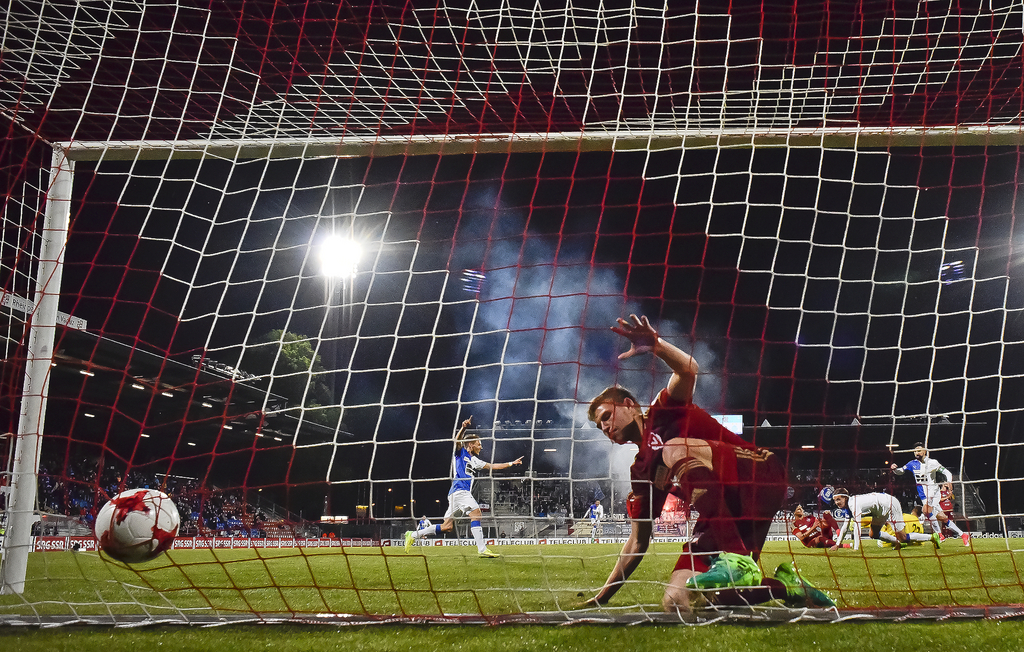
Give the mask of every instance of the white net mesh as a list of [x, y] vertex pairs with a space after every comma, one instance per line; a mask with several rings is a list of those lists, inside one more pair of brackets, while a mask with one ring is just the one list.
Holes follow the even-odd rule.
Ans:
[[[1022, 585], [1004, 574], [1022, 531], [1019, 347], [1024, 339], [1016, 255], [1021, 99], [1021, 4], [1011, 3], [829, 6], [677, 10], [661, 4], [604, 3], [600, 9], [524, 4], [401, 7], [257, 2], [206, 9], [127, 2], [23, 2], [11, 7], [4, 25], [0, 106], [5, 121], [2, 267], [4, 484], [4, 616], [13, 619], [283, 617], [350, 613], [362, 618], [634, 618], [660, 608], [663, 591], [698, 516], [674, 498], [656, 522], [649, 558], [605, 609], [582, 605], [605, 581], [631, 528], [625, 507], [634, 447], [615, 447], [586, 420], [587, 404], [604, 387], [618, 382], [648, 406], [669, 380], [668, 367], [650, 356], [617, 359], [629, 345], [608, 329], [617, 317], [642, 313], [702, 367], [693, 400], [751, 441], [785, 457], [790, 487], [760, 562], [766, 574], [792, 560], [847, 613], [906, 613], [916, 607], [998, 610], [1021, 601]], [[892, 492], [908, 510], [918, 500], [913, 482], [885, 470], [909, 460], [918, 441], [955, 476], [953, 524], [974, 537], [972, 546], [843, 552], [831, 557], [790, 537], [793, 507], [816, 507], [823, 485]], [[109, 495], [137, 486], [162, 487], [183, 515], [176, 549], [150, 566], [122, 567], [96, 554], [90, 523]], [[468, 520], [403, 552], [404, 535], [422, 516], [441, 523], [451, 482], [452, 435], [470, 415], [487, 463], [524, 462], [477, 479], [484, 542], [505, 557], [477, 561]], [[47, 248], [55, 206], [70, 206], [71, 222], [61, 261]], [[50, 170], [53, 147], [76, 162], [70, 197], [56, 192]], [[42, 318], [44, 296], [60, 297], [54, 324]], [[32, 332], [54, 334], [53, 348], [32, 346]], [[37, 368], [50, 369], [42, 389], [28, 381]], [[332, 238], [348, 247], [322, 260]], [[38, 463], [26, 450], [41, 434]], [[39, 521], [12, 530], [17, 514]]]

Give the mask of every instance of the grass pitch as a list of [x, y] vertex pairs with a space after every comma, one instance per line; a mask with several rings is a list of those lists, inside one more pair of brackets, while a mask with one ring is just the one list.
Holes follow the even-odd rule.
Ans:
[[[0, 596], [0, 617], [119, 614], [204, 616], [258, 614], [286, 616], [328, 614], [353, 614], [366, 617], [465, 616], [498, 616], [540, 612], [586, 617], [584, 601], [603, 584], [619, 552], [619, 544], [500, 546], [501, 559], [481, 559], [472, 546], [417, 547], [407, 554], [400, 548], [366, 548], [263, 550], [176, 550], [150, 563], [126, 567], [95, 553], [49, 552], [32, 553], [25, 594]], [[832, 553], [802, 548], [787, 542], [768, 543], [761, 564], [769, 576], [780, 562], [795, 560], [806, 578], [832, 595], [840, 609], [955, 607], [1024, 604], [1024, 580], [1021, 570], [1024, 540], [976, 539], [969, 548], [952, 539], [936, 552], [931, 545], [909, 547], [899, 552], [877, 547], [870, 539], [860, 551], [842, 550]], [[606, 609], [589, 609], [589, 615], [660, 610], [661, 594], [679, 553], [679, 544], [655, 543], [638, 570]]]
[[788, 625], [771, 627], [730, 626], [700, 627], [668, 626], [574, 626], [450, 627], [371, 626], [349, 627], [232, 626], [216, 628], [157, 627], [142, 629], [127, 629], [67, 627], [51, 629], [0, 628], [0, 647], [21, 652], [110, 652], [114, 650], [167, 650], [231, 652], [333, 650], [349, 652], [409, 652], [419, 650], [449, 650], [461, 652], [500, 652], [546, 650], [573, 652], [652, 650], [703, 652], [726, 650], [733, 652], [777, 652], [781, 650], [828, 650], [929, 648], [950, 652], [1016, 652], [1024, 635], [1024, 621], [970, 621], [950, 623], [855, 623]]
[[[0, 622], [46, 623], [48, 618], [81, 618], [117, 614], [146, 616], [239, 617], [256, 613], [284, 616], [349, 613], [386, 620], [392, 615], [442, 617], [456, 615], [496, 616], [537, 612], [585, 619], [575, 626], [511, 625], [500, 627], [459, 626], [359, 625], [232, 624], [211, 628], [163, 626], [120, 628], [75, 625], [55, 628], [0, 626], [0, 644], [4, 649], [89, 652], [125, 649], [212, 650], [216, 651], [343, 649], [347, 651], [447, 649], [494, 652], [537, 649], [592, 650], [597, 646], [618, 650], [680, 649], [773, 652], [782, 649], [841, 649], [933, 645], [944, 650], [1018, 650], [1024, 633], [1024, 621], [1017, 619], [986, 620], [958, 618], [951, 622], [867, 622], [809, 623], [772, 626], [729, 623], [714, 627], [647, 625], [628, 627], [586, 624], [586, 618], [610, 614], [659, 612], [663, 585], [678, 557], [679, 544], [657, 544], [608, 608], [583, 610], [580, 591], [588, 598], [602, 584], [618, 555], [619, 545], [502, 546], [500, 559], [478, 559], [473, 547], [417, 547], [408, 555], [400, 548], [357, 548], [318, 550], [175, 551], [150, 563], [128, 567], [92, 553], [50, 552], [32, 554], [25, 594], [0, 596]], [[808, 578], [835, 598], [841, 609], [904, 608], [1021, 604], [1024, 600], [1020, 563], [1024, 541], [978, 540], [968, 549], [953, 541], [936, 551], [929, 545], [896, 551], [876, 547], [870, 540], [861, 551], [816, 552], [784, 543], [769, 543], [761, 560], [769, 574], [777, 564], [794, 559]]]

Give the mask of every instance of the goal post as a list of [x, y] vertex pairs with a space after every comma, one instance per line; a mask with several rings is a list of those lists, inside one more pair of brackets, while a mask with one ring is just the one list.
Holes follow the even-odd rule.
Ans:
[[42, 225], [35, 296], [25, 356], [26, 360], [16, 442], [10, 465], [10, 491], [6, 503], [6, 533], [3, 539], [2, 565], [0, 569], [0, 592], [23, 594], [29, 553], [32, 546], [31, 530], [38, 519], [36, 506], [40, 445], [44, 430], [50, 372], [52, 365], [64, 255], [70, 222], [74, 165], [63, 149], [54, 149]]
[[[640, 258], [626, 262], [627, 278], [605, 271], [615, 259], [597, 265], [600, 236], [653, 247], [656, 240], [641, 240], [647, 221], [637, 214], [622, 222], [618, 202], [579, 195], [580, 210], [593, 212], [593, 227], [571, 228], [566, 207], [553, 237], [520, 225], [510, 239], [508, 209], [487, 206], [474, 230], [459, 220], [431, 231], [431, 220], [409, 208], [363, 213], [361, 204], [387, 188], [386, 198], [400, 198], [403, 183], [374, 178], [390, 157], [338, 157], [306, 144], [247, 149], [237, 142], [137, 144], [136, 156], [115, 146], [72, 145], [68, 156], [55, 155], [53, 180], [47, 191], [48, 220], [60, 222], [59, 199], [71, 185], [71, 157], [87, 178], [85, 196], [71, 201], [118, 213], [142, 205], [144, 242], [151, 227], [165, 232], [160, 218], [177, 195], [192, 197], [218, 179], [222, 196], [272, 194], [261, 186], [287, 166], [321, 165], [312, 203], [296, 199], [302, 183], [284, 185], [292, 197], [273, 222], [286, 229], [289, 219], [339, 229], [316, 212], [338, 201], [339, 191], [355, 201], [342, 232], [376, 235], [368, 257], [342, 282], [346, 289], [336, 312], [320, 303], [338, 292], [310, 294], [319, 243], [309, 226], [302, 227], [303, 251], [295, 262], [303, 272], [275, 276], [273, 261], [286, 258], [296, 241], [273, 236], [254, 302], [232, 307], [230, 283], [218, 290], [221, 307], [184, 300], [180, 330], [195, 320], [207, 331], [200, 355], [161, 347], [162, 336], [138, 340], [132, 348], [166, 356], [155, 368], [123, 357], [126, 374], [71, 406], [78, 421], [56, 447], [63, 465], [56, 475], [62, 482], [81, 485], [81, 471], [66, 453], [98, 451], [114, 459], [123, 482], [188, 477], [178, 493], [194, 520], [181, 546], [339, 544], [347, 540], [378, 545], [382, 556], [401, 544], [414, 516], [438, 519], [449, 480], [450, 431], [467, 415], [487, 415], [473, 430], [485, 438], [487, 461], [503, 462], [523, 454], [528, 465], [479, 481], [488, 541], [500, 551], [504, 544], [608, 546], [594, 557], [581, 553], [592, 575], [630, 530], [623, 517], [630, 455], [609, 449], [582, 415], [589, 398], [607, 383], [638, 384], [643, 402], [652, 401], [667, 372], [649, 361], [625, 364], [612, 362], [620, 350], [606, 332], [610, 316], [650, 310], [644, 304], [666, 302], [653, 316], [666, 336], [702, 359], [701, 398], [722, 412], [739, 412], [743, 436], [786, 453], [794, 491], [786, 504], [814, 505], [821, 484], [883, 487], [911, 501], [909, 487], [878, 471], [897, 456], [907, 456], [918, 438], [956, 474], [960, 522], [972, 534], [1011, 533], [1019, 516], [1002, 494], [1020, 475], [1004, 471], [994, 483], [972, 471], [972, 455], [998, 460], [1020, 454], [1012, 430], [999, 422], [1017, 411], [993, 412], [994, 424], [979, 419], [990, 409], [973, 404], [965, 385], [951, 394], [944, 384], [957, 384], [956, 373], [915, 389], [922, 362], [915, 359], [926, 346], [936, 349], [923, 368], [944, 369], [955, 343], [937, 325], [921, 330], [917, 321], [929, 315], [953, 317], [952, 329], [967, 327], [965, 339], [991, 315], [990, 307], [962, 303], [965, 285], [988, 282], [979, 246], [962, 246], [946, 215], [913, 215], [922, 189], [898, 181], [902, 171], [892, 160], [930, 160], [921, 149], [796, 146], [771, 139], [732, 145], [617, 150], [619, 141], [599, 140], [574, 152], [543, 149], [541, 138], [500, 153], [448, 154], [441, 151], [399, 157], [403, 166], [431, 171], [432, 185], [453, 183], [438, 176], [467, 156], [485, 164], [488, 157], [516, 167], [521, 157], [566, 157], [583, 166], [594, 156], [611, 170], [615, 157], [632, 157], [633, 182], [656, 184], [658, 175], [647, 174], [656, 156], [678, 156], [671, 173], [673, 211], [684, 226], [690, 210], [701, 211], [696, 181], [708, 173], [741, 174], [745, 189], [767, 151], [782, 154], [775, 163], [793, 171], [762, 187], [766, 197], [778, 190], [780, 213], [768, 232], [754, 214], [762, 197], [740, 196], [747, 217], [727, 229], [728, 211], [737, 198], [708, 191], [707, 215], [697, 225], [654, 229], [652, 236], [683, 242], [696, 236], [704, 253], [689, 259], [690, 245], [673, 251], [666, 273], [672, 284], [660, 279], [654, 297], [646, 285], [636, 285], [650, 265]], [[248, 231], [268, 218], [257, 202], [240, 212], [223, 198], [205, 216], [186, 206], [169, 240], [203, 252], [191, 267], [173, 264], [169, 253], [158, 262], [164, 282], [185, 283], [196, 294], [217, 280], [202, 273], [206, 261], [234, 248], [243, 253]], [[114, 413], [97, 443], [75, 429], [117, 394], [151, 391], [126, 450]], [[61, 359], [40, 358], [38, 365], [104, 376], [116, 371], [100, 340], [84, 347], [65, 336]], [[154, 177], [183, 189], [156, 201], [122, 193], [115, 206], [104, 200], [108, 183], [116, 190]], [[5, 541], [5, 582], [16, 591], [18, 515], [32, 519], [38, 510], [19, 510], [14, 492]], [[664, 515], [657, 524], [655, 542], [660, 547], [676, 546], [693, 526], [684, 509]], [[467, 524], [458, 522], [452, 538], [426, 539], [411, 556], [430, 566], [429, 556], [471, 540]], [[772, 531], [773, 546], [785, 542], [785, 554], [812, 568], [823, 560], [793, 546], [783, 512]], [[245, 224], [230, 246], [210, 239], [187, 245], [194, 228]], [[780, 214], [800, 206], [814, 206], [822, 216], [818, 225], [796, 238], [790, 232], [802, 223]], [[258, 340], [260, 314], [285, 315], [284, 327], [298, 335]], [[848, 607], [893, 599], [840, 584], [830, 591], [846, 596]], [[734, 272], [718, 277], [723, 263], [713, 249], [730, 238], [739, 238]], [[205, 163], [258, 168], [247, 187]], [[286, 512], [311, 509], [306, 492], [320, 493], [323, 519], [291, 518]], [[268, 293], [282, 279], [292, 285], [284, 308], [267, 309]], [[283, 367], [291, 342], [310, 348], [305, 368]], [[259, 508], [278, 536], [237, 538], [242, 529], [251, 534]], [[590, 504], [601, 496], [610, 514], [597, 531], [586, 516]], [[39, 259], [57, 261], [75, 239], [41, 247]], [[693, 295], [676, 293], [693, 269], [707, 276]], [[207, 520], [208, 504], [242, 510], [215, 525]], [[158, 402], [189, 394], [168, 423]], [[60, 276], [40, 263], [39, 280], [45, 295]], [[336, 376], [336, 405], [318, 397], [331, 373]], [[801, 264], [782, 255], [788, 245], [808, 247]], [[787, 201], [786, 189], [809, 180], [811, 191]], [[846, 262], [842, 265], [808, 266], [824, 252]], [[515, 173], [498, 176], [510, 194], [523, 182]], [[217, 410], [215, 429], [203, 436], [204, 410]], [[241, 453], [249, 469], [238, 476], [228, 459]], [[826, 189], [847, 188], [846, 204], [835, 204]], [[785, 387], [781, 402], [749, 398]], [[866, 294], [847, 305], [844, 292], [862, 285]], [[534, 197], [522, 209], [543, 215], [544, 201]], [[825, 382], [817, 385], [799, 367], [810, 364]], [[474, 588], [482, 598], [515, 586]], [[834, 335], [857, 327], [862, 343]], [[148, 448], [154, 435], [174, 443], [168, 448]], [[932, 414], [940, 407], [959, 414], [950, 422]], [[826, 237], [827, 218], [847, 226]], [[198, 467], [189, 448], [208, 447]], [[536, 169], [525, 183], [535, 187], [545, 178]], [[267, 370], [258, 353], [272, 344]], [[823, 304], [811, 283], [832, 294]], [[218, 335], [220, 323], [245, 320]], [[320, 312], [300, 330], [295, 320]], [[405, 219], [424, 232], [412, 239]], [[586, 244], [582, 253], [568, 242], [581, 237]], [[989, 373], [961, 372], [984, 383]], [[303, 213], [289, 218], [289, 205], [303, 206]], [[720, 297], [725, 280], [735, 297]], [[331, 337], [343, 322], [352, 332]], [[84, 484], [109, 491], [99, 478]], [[853, 196], [876, 187], [871, 200]], [[1000, 383], [1015, 383], [1015, 373], [1000, 377]], [[745, 285], [762, 276], [749, 296]], [[605, 184], [614, 184], [617, 175], [606, 172]], [[955, 325], [964, 316], [979, 324]], [[299, 392], [284, 389], [298, 378]], [[103, 267], [89, 261], [88, 275]], [[171, 565], [188, 569], [187, 557]], [[201, 360], [188, 370], [181, 361]], [[106, 239], [118, 234], [104, 225]]]

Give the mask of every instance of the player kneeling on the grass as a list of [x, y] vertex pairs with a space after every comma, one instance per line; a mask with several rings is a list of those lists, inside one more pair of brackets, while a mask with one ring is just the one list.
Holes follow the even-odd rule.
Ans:
[[453, 481], [448, 496], [448, 508], [441, 524], [429, 526], [405, 533], [405, 551], [410, 552], [415, 540], [428, 536], [438, 535], [453, 529], [455, 516], [460, 513], [468, 515], [471, 520], [470, 529], [481, 557], [499, 557], [500, 555], [490, 550], [486, 546], [480, 521], [482, 513], [479, 505], [472, 495], [471, 491], [474, 475], [478, 470], [503, 469], [522, 463], [522, 457], [510, 462], [493, 464], [485, 462], [478, 457], [482, 449], [482, 443], [476, 434], [465, 434], [472, 421], [472, 417], [468, 417], [455, 436], [455, 451], [453, 465]]
[[[851, 496], [848, 490], [841, 488], [837, 488], [832, 498], [838, 508], [847, 510], [850, 516], [845, 518], [836, 541], [836, 545], [831, 546], [830, 550], [837, 550], [848, 530], [852, 527], [853, 549], [859, 549], [861, 522], [862, 517], [870, 517], [869, 531], [871, 538], [890, 542], [898, 551], [906, 541], [931, 541], [936, 549], [940, 547], [940, 542], [938, 532], [931, 535], [906, 531], [901, 503], [892, 495], [881, 493], [870, 493]], [[883, 527], [887, 522], [892, 524], [893, 533], [884, 532]]]
[[588, 603], [606, 604], [641, 562], [651, 542], [653, 519], [660, 516], [669, 492], [687, 501], [699, 514], [690, 539], [673, 572], [663, 598], [665, 610], [689, 610], [694, 592], [715, 604], [748, 605], [779, 599], [797, 606], [835, 606], [830, 598], [801, 579], [791, 564], [779, 565], [775, 578], [763, 579], [757, 561], [770, 526], [785, 496], [787, 485], [783, 465], [774, 453], [756, 447], [730, 431], [692, 402], [698, 367], [693, 357], [661, 338], [645, 317], [630, 316], [630, 322], [620, 318], [612, 330], [631, 341], [630, 351], [618, 356], [622, 359], [649, 352], [662, 359], [674, 373], [646, 414], [628, 389], [609, 387], [591, 401], [588, 416], [614, 444], [636, 443], [640, 448], [631, 468], [632, 489], [627, 505], [632, 530], [604, 586]]
[[[804, 546], [810, 548], [829, 548], [835, 544], [834, 533], [840, 528], [831, 513], [823, 512], [821, 517], [806, 513], [802, 506], [798, 505], [793, 511], [793, 533]], [[843, 547], [849, 547], [849, 544], [843, 544]]]

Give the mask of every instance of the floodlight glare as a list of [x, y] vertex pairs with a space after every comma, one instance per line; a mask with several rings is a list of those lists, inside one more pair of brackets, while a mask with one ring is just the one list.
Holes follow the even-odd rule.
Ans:
[[361, 255], [361, 247], [356, 241], [338, 236], [329, 236], [322, 243], [320, 249], [320, 256], [323, 274], [328, 277], [339, 278], [352, 278], [356, 274], [358, 261]]

